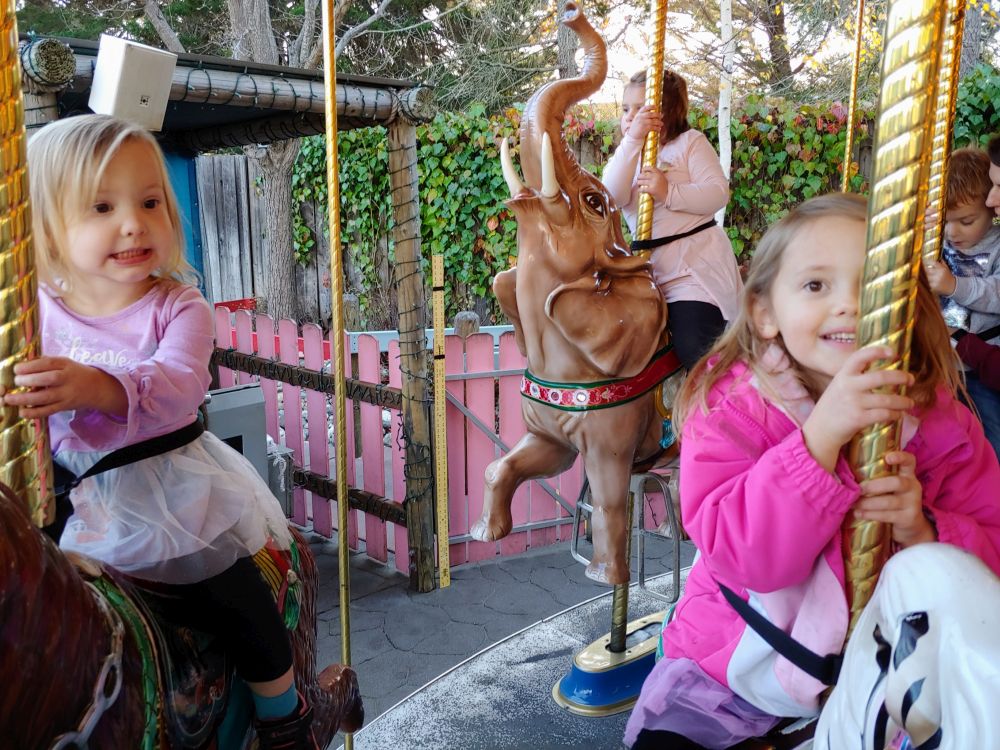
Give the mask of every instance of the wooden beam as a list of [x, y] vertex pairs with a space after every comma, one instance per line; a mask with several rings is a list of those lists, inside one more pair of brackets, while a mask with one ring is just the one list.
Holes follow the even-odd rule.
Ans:
[[[308, 80], [235, 71], [185, 67], [179, 65], [174, 71], [169, 100], [205, 104], [314, 113], [324, 116], [324, 93], [322, 80]], [[396, 117], [400, 101], [393, 90], [354, 83], [343, 83], [337, 85], [338, 117], [355, 118], [376, 122], [387, 122]], [[78, 93], [88, 91], [93, 79], [94, 56], [77, 54], [75, 77], [69, 90]]]

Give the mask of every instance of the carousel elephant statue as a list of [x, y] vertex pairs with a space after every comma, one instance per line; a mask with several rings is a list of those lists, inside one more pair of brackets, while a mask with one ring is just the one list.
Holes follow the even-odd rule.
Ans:
[[[155, 592], [139, 593], [129, 578], [90, 559], [64, 555], [53, 542], [31, 523], [23, 502], [0, 483], [0, 722], [0, 745], [21, 750], [43, 750], [51, 748], [141, 748], [145, 750], [179, 750], [183, 748], [218, 748], [224, 750], [249, 747], [252, 704], [248, 688], [234, 677], [221, 648], [204, 635], [156, 616]], [[258, 560], [284, 604], [285, 622], [290, 627], [297, 681], [315, 711], [312, 728], [320, 747], [325, 748], [339, 728], [351, 732], [363, 723], [363, 710], [356, 676], [352, 668], [333, 664], [316, 677], [315, 664], [317, 570], [307, 542], [293, 529], [293, 552], [288, 569], [276, 558], [269, 573]]]
[[562, 473], [581, 454], [592, 493], [594, 553], [586, 575], [601, 583], [618, 584], [628, 582], [626, 507], [631, 472], [647, 468], [663, 456], [664, 423], [654, 404], [654, 388], [681, 366], [667, 344], [665, 303], [653, 282], [647, 259], [631, 254], [623, 238], [620, 214], [600, 180], [581, 168], [562, 136], [566, 108], [599, 90], [607, 75], [606, 46], [573, 0], [567, 2], [562, 22], [579, 36], [585, 55], [580, 77], [546, 83], [527, 102], [520, 124], [520, 161], [524, 180], [517, 174], [506, 139], [501, 145], [503, 172], [512, 196], [507, 204], [517, 218], [518, 265], [497, 275], [492, 286], [502, 309], [513, 325], [516, 343], [528, 362], [522, 383], [522, 410], [528, 432], [504, 457], [492, 463], [485, 472], [484, 512], [470, 532], [480, 541], [498, 540], [512, 531], [511, 497], [523, 481]]
[[978, 558], [952, 545], [929, 543], [906, 548], [888, 559], [871, 599], [861, 615], [848, 644], [838, 682], [822, 712], [813, 741], [813, 750], [883, 750], [902, 746], [920, 750], [965, 750], [969, 748], [1000, 748], [1000, 641], [997, 636], [1000, 619], [1000, 580]]

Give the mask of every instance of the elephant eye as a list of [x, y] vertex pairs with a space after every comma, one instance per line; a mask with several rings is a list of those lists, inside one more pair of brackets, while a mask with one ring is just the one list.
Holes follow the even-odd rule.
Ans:
[[596, 191], [589, 191], [583, 194], [582, 199], [586, 206], [594, 213], [603, 218], [608, 215], [608, 207], [604, 196], [600, 193]]

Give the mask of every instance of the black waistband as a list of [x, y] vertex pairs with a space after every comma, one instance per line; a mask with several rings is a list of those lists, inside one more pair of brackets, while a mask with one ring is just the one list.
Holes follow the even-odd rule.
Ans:
[[202, 423], [197, 419], [190, 424], [169, 433], [117, 449], [104, 456], [82, 475], [78, 477], [61, 467], [56, 472], [56, 494], [67, 493], [79, 484], [83, 479], [180, 448], [194, 441], [205, 431]]
[[656, 248], [693, 235], [717, 225], [716, 219], [712, 219], [688, 231], [664, 237], [645, 240], [633, 240], [630, 246], [632, 251], [647, 250]]

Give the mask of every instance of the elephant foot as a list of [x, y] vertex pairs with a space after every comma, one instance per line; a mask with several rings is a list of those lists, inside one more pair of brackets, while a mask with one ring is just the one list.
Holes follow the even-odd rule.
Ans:
[[484, 514], [470, 529], [470, 536], [477, 541], [488, 542], [497, 541], [507, 536], [511, 531], [513, 524], [511, 513], [501, 513], [493, 512]]
[[630, 579], [630, 574], [628, 565], [623, 562], [609, 561], [603, 561], [595, 558], [586, 568], [585, 575], [590, 579], [598, 583], [612, 586], [622, 584], [628, 584]]

